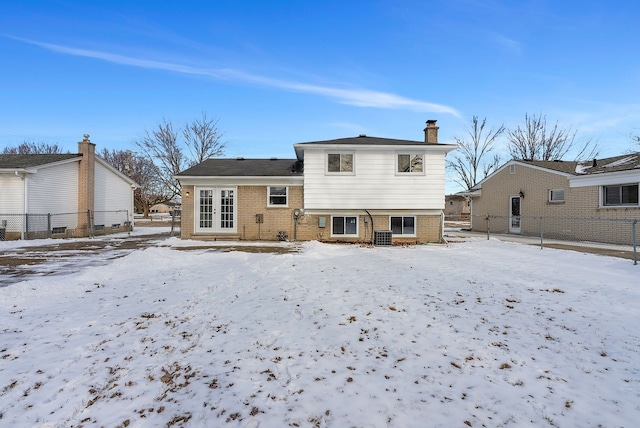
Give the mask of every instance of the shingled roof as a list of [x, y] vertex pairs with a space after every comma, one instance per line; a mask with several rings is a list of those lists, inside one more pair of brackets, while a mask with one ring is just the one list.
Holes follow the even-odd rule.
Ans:
[[177, 174], [178, 177], [215, 176], [242, 177], [258, 177], [269, 176], [273, 177], [294, 176], [302, 176], [303, 172], [302, 163], [295, 159], [252, 159], [238, 158], [234, 159], [222, 158], [216, 158], [203, 161], [203, 162]]
[[368, 136], [363, 134], [362, 134], [357, 137], [352, 137], [329, 140], [298, 143], [298, 144], [313, 145], [419, 145], [438, 146], [443, 144], [435, 143], [427, 143], [423, 141], [403, 140]]
[[62, 161], [79, 157], [79, 154], [0, 154], [0, 169], [21, 169], [39, 166]]
[[574, 175], [597, 174], [638, 169], [640, 169], [640, 153], [631, 153], [629, 154], [581, 162], [569, 161], [538, 161], [524, 160], [520, 162], [556, 171]]

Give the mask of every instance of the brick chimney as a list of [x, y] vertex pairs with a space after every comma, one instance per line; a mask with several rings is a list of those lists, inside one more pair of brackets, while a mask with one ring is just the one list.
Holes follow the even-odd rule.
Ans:
[[79, 163], [78, 178], [78, 232], [87, 236], [90, 226], [90, 220], [87, 215], [87, 212], [91, 212], [90, 216], [93, 216], [95, 197], [95, 144], [91, 143], [88, 134], [84, 134], [83, 140], [78, 143], [78, 150], [79, 154], [82, 158]]
[[439, 127], [436, 124], [437, 120], [427, 120], [426, 122], [427, 126], [424, 130], [425, 136], [425, 143], [432, 144], [438, 144], [438, 131]]

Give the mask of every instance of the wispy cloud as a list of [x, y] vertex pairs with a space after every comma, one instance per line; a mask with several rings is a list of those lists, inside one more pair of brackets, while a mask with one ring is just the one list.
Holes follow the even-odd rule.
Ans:
[[362, 107], [397, 109], [405, 109], [420, 112], [428, 112], [449, 114], [459, 117], [460, 113], [454, 108], [444, 105], [417, 100], [390, 93], [358, 88], [343, 88], [324, 86], [272, 78], [248, 73], [239, 70], [223, 68], [218, 69], [202, 68], [168, 62], [143, 59], [105, 52], [71, 47], [37, 41], [11, 36], [5, 36], [12, 39], [40, 47], [51, 51], [69, 55], [98, 59], [112, 63], [142, 68], [162, 70], [185, 74], [205, 76], [220, 80], [249, 83], [274, 88], [323, 96], [344, 104]]
[[500, 34], [492, 34], [494, 42], [503, 47], [506, 50], [518, 54], [522, 53], [522, 44], [518, 41], [504, 36]]

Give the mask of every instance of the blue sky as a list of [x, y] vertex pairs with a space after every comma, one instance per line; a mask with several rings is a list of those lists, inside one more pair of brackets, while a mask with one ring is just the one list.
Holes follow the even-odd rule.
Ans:
[[525, 113], [547, 115], [547, 121], [577, 130], [580, 138], [599, 140], [601, 156], [613, 156], [635, 148], [630, 135], [640, 135], [640, 1], [473, 0], [287, 1], [19, 1], [0, 1], [0, 147], [29, 141], [56, 143], [73, 152], [85, 132], [99, 148], [127, 149], [164, 118], [179, 125], [202, 115], [217, 116], [228, 145], [227, 157], [294, 157], [293, 143], [354, 136], [361, 134], [421, 141], [426, 119], [438, 119], [441, 142], [452, 142], [454, 136], [464, 137], [472, 116], [486, 117], [492, 126], [523, 124]]

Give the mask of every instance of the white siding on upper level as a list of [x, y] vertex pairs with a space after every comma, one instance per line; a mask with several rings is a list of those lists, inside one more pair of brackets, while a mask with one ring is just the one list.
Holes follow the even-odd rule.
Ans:
[[0, 174], [0, 214], [20, 214], [24, 213], [24, 194], [23, 179], [12, 174]]
[[114, 224], [122, 224], [126, 221], [130, 221], [130, 218], [133, 214], [133, 191], [130, 184], [126, 182], [123, 178], [97, 160], [95, 164], [94, 222], [97, 225], [101, 225], [110, 226]]
[[[373, 147], [344, 149], [354, 153], [355, 174], [326, 174], [326, 156], [328, 152], [337, 152], [316, 146], [304, 148], [304, 209], [398, 209], [413, 210], [444, 209], [445, 175], [445, 158], [446, 150], [431, 150], [427, 147], [412, 147], [405, 149], [397, 147]], [[396, 174], [396, 157], [398, 153], [414, 153], [424, 151], [424, 173], [412, 174]]]
[[78, 162], [67, 162], [67, 163], [38, 168], [37, 173], [27, 175], [28, 184], [28, 195], [27, 212], [31, 214], [64, 213], [73, 213], [77, 211], [78, 205]]

